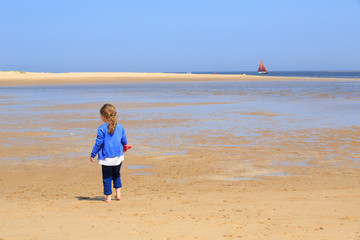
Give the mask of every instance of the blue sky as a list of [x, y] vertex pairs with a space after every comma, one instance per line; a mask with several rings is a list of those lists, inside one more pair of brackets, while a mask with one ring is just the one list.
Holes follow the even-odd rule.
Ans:
[[90, 72], [106, 71], [163, 72], [198, 71], [256, 71], [260, 58], [269, 70], [360, 70], [360, 0], [306, 0], [300, 1], [278, 0], [216, 0], [183, 0], [161, 1], [135, 0], [131, 1], [109, 0], [103, 1], [83, 0], [42, 0], [12, 0], [0, 2], [0, 70], [18, 70], [44, 72]]

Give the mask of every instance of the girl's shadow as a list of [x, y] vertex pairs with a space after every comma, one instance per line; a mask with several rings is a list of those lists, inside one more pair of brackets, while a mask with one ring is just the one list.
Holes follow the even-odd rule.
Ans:
[[77, 196], [76, 198], [80, 201], [104, 201], [104, 196], [89, 197], [81, 196]]

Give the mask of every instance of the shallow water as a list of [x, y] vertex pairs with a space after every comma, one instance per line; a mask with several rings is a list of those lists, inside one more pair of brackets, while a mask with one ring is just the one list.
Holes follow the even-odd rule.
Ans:
[[130, 166], [126, 166], [126, 168], [131, 169], [138, 169], [151, 168], [151, 166], [143, 165], [128, 165]]
[[266, 180], [262, 178], [243, 177], [235, 177], [226, 179], [225, 180], [229, 181], [244, 180]]
[[[353, 81], [337, 82], [223, 82], [201, 83], [170, 83], [58, 86], [12, 87], [0, 87], [0, 94], [0, 133], [10, 136], [13, 144], [32, 140], [13, 135], [18, 132], [28, 132], [40, 134], [47, 142], [66, 141], [81, 147], [71, 152], [68, 157], [87, 155], [96, 133], [96, 126], [100, 124], [98, 110], [105, 101], [114, 104], [118, 110], [118, 121], [125, 126], [129, 139], [139, 154], [185, 154], [188, 150], [182, 146], [197, 144], [206, 148], [212, 144], [199, 142], [199, 137], [210, 139], [232, 135], [233, 138], [251, 139], [261, 136], [263, 131], [279, 132], [323, 128], [345, 128], [359, 125], [360, 113], [360, 82]], [[238, 146], [233, 141], [225, 144], [225, 146]], [[303, 141], [311, 142], [317, 139], [308, 138]], [[66, 151], [60, 156], [66, 158]], [[278, 164], [286, 166], [287, 162]]]
[[313, 165], [308, 163], [307, 161], [295, 162], [283, 161], [285, 162], [273, 163], [272, 166], [287, 166], [291, 167], [295, 166], [302, 167], [321, 167], [321, 165]]

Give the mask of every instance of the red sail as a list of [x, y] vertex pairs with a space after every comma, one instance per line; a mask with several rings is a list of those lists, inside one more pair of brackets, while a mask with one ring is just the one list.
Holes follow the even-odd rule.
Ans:
[[260, 65], [258, 69], [258, 72], [268, 72], [266, 68], [260, 59]]

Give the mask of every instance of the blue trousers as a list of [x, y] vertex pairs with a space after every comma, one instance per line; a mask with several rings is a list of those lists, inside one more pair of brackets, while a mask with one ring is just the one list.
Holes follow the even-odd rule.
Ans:
[[122, 163], [120, 165], [114, 166], [106, 166], [102, 165], [102, 172], [104, 191], [104, 195], [111, 195], [112, 193], [112, 189], [111, 184], [113, 180], [113, 187], [116, 188], [120, 188], [122, 187], [120, 175], [120, 171]]

